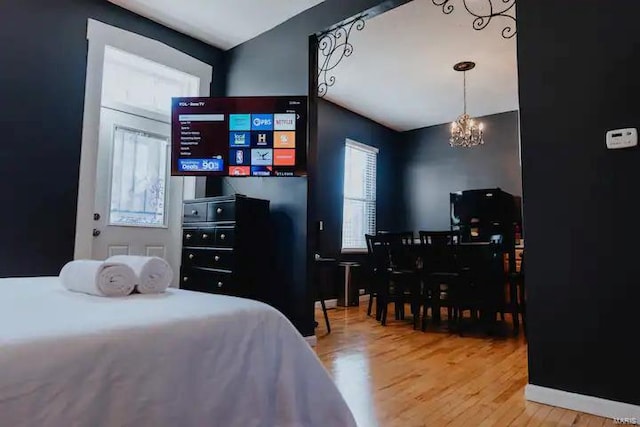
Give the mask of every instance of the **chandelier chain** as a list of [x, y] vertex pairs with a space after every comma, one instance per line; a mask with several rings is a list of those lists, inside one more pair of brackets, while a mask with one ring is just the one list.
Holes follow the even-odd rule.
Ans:
[[463, 74], [463, 94], [464, 110], [464, 114], [468, 113], [467, 112], [467, 107], [466, 88], [466, 71], [464, 71]]

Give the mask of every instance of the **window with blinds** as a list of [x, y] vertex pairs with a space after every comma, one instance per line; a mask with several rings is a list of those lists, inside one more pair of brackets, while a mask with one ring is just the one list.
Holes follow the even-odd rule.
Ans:
[[378, 149], [347, 139], [345, 153], [345, 167], [343, 213], [342, 251], [357, 250], [366, 250], [365, 234], [375, 234], [376, 230], [376, 174]]

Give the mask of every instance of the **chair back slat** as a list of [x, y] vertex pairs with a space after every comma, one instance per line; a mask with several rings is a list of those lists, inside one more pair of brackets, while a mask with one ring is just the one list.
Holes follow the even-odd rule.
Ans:
[[436, 245], [441, 246], [450, 244], [454, 243], [454, 233], [450, 231], [419, 231], [420, 244], [425, 245]]

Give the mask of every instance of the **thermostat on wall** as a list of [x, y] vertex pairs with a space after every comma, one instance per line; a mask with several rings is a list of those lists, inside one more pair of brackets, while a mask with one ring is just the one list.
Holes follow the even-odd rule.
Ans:
[[606, 143], [608, 149], [618, 149], [632, 147], [637, 146], [637, 128], [627, 128], [625, 129], [611, 130], [606, 133]]

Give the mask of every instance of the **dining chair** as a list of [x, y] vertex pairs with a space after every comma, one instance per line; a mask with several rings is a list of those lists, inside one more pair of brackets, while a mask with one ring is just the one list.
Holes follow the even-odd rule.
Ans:
[[415, 243], [414, 237], [414, 233], [415, 232], [411, 231], [391, 232], [391, 231], [380, 230], [376, 232], [376, 236], [386, 236], [392, 238], [399, 238], [403, 244], [408, 245]]
[[415, 244], [415, 240], [414, 233], [413, 231], [404, 231], [406, 232], [402, 232], [398, 233], [401, 243], [406, 246], [411, 246]]
[[395, 304], [396, 320], [404, 319], [403, 310], [405, 304], [410, 302], [414, 316], [414, 327], [419, 316], [415, 313], [417, 275], [415, 269], [404, 269], [398, 254], [399, 244], [396, 234], [373, 235], [366, 235], [369, 258], [369, 267], [372, 279], [372, 288], [373, 292], [369, 302], [368, 313], [370, 315], [374, 297], [376, 302], [376, 319], [381, 321], [382, 326], [386, 325], [389, 304]]
[[376, 321], [381, 319], [384, 289], [388, 287], [390, 264], [389, 255], [382, 239], [377, 235], [365, 235], [368, 253], [367, 262], [367, 269], [369, 274], [370, 290], [370, 295], [367, 312], [370, 317], [374, 300], [376, 301]]
[[314, 301], [319, 301], [323, 312], [327, 333], [331, 333], [331, 327], [328, 315], [325, 301], [331, 293], [330, 290], [336, 282], [337, 270], [337, 260], [333, 258], [319, 258], [315, 260], [313, 276], [315, 281], [314, 292]]
[[502, 246], [493, 242], [479, 245], [458, 245], [456, 259], [461, 276], [459, 282], [451, 289], [451, 299], [455, 308], [456, 326], [460, 335], [464, 333], [464, 313], [469, 311], [471, 322], [479, 322], [481, 327], [485, 328], [487, 333], [491, 334], [496, 324], [496, 316], [505, 308], [505, 278]]
[[421, 245], [440, 245], [440, 246], [453, 243], [453, 239], [454, 233], [451, 231], [425, 231], [423, 230], [418, 232]]
[[396, 316], [396, 320], [405, 320], [405, 308], [406, 304], [410, 305], [415, 327], [417, 327], [419, 321], [420, 301], [422, 283], [420, 273], [418, 269], [417, 254], [414, 247], [414, 243], [413, 232], [404, 232], [400, 233], [392, 233], [382, 237], [387, 240], [390, 257], [391, 273], [390, 277], [391, 283], [396, 292], [395, 299], [396, 308], [395, 312]]
[[454, 310], [449, 293], [451, 287], [456, 285], [461, 278], [455, 260], [455, 254], [456, 246], [453, 242], [453, 234], [449, 231], [419, 231], [421, 245], [422, 275], [424, 286], [422, 305], [423, 309], [422, 330], [426, 330], [428, 319], [428, 310], [431, 309], [432, 320], [436, 325], [441, 322], [440, 308], [447, 307], [447, 319], [451, 327], [454, 320]]

